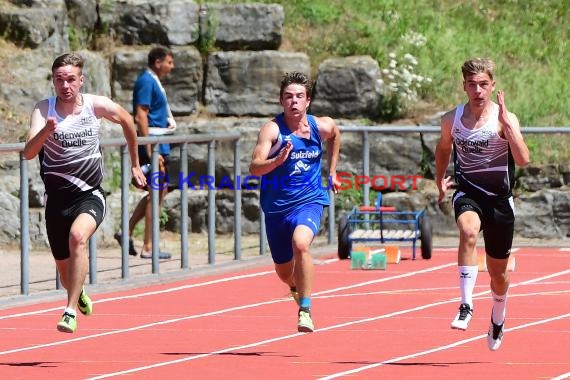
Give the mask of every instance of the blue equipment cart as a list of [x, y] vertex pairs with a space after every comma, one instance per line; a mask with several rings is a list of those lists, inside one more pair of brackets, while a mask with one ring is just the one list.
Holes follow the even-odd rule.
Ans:
[[339, 221], [338, 232], [338, 255], [341, 260], [349, 258], [353, 243], [372, 243], [400, 242], [407, 241], [412, 243], [412, 259], [416, 258], [417, 241], [421, 242], [421, 255], [423, 259], [430, 259], [432, 252], [432, 228], [425, 209], [418, 211], [397, 211], [395, 207], [387, 206], [382, 206], [382, 194], [378, 193], [375, 206], [355, 206], [351, 212], [342, 216]]

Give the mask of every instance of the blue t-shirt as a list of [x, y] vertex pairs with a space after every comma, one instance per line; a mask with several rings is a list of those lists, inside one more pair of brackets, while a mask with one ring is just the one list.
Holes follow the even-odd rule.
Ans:
[[[148, 123], [149, 127], [153, 127], [168, 128], [168, 105], [166, 95], [165, 93], [157, 81], [147, 69], [139, 75], [135, 83], [133, 91], [133, 113], [136, 114], [136, 109], [137, 105], [143, 105], [149, 108], [148, 119]], [[168, 155], [170, 152], [170, 144], [160, 144], [159, 149], [161, 155]]]
[[262, 177], [260, 187], [261, 207], [266, 214], [286, 212], [296, 207], [302, 207], [306, 204], [320, 204], [324, 206], [329, 206], [328, 184], [324, 182], [321, 175], [322, 142], [316, 121], [313, 116], [307, 115], [311, 135], [309, 139], [304, 138], [294, 135], [285, 123], [284, 115], [280, 114], [274, 119], [279, 127], [278, 141], [270, 152], [270, 158], [275, 156], [289, 141], [293, 144], [293, 149], [284, 163]]

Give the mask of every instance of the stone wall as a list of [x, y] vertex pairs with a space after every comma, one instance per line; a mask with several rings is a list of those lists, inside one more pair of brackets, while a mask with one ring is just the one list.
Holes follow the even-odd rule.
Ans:
[[[11, 81], [2, 85], [2, 94], [10, 104], [15, 104], [27, 110], [40, 98], [51, 93], [50, 66], [56, 56], [70, 49], [70, 39], [83, 47], [78, 50], [87, 57], [87, 66], [84, 71], [88, 81], [84, 89], [112, 97], [127, 109], [131, 109], [132, 87], [138, 73], [145, 68], [148, 51], [153, 44], [162, 44], [172, 47], [175, 55], [175, 69], [164, 82], [174, 114], [179, 117], [197, 115], [201, 110], [212, 116], [268, 116], [280, 111], [278, 100], [280, 80], [284, 72], [297, 70], [311, 73], [313, 65], [306, 54], [280, 50], [283, 38], [284, 10], [279, 4], [212, 4], [200, 6], [192, 1], [131, 0], [106, 2], [61, 0], [53, 1], [32, 0], [28, 1], [13, 0], [9, 2], [0, 2], [0, 34], [24, 49], [11, 53], [11, 59], [19, 62]], [[370, 57], [339, 57], [320, 64], [311, 112], [336, 117], [373, 118], [377, 116], [382, 91], [379, 64]], [[86, 49], [92, 41], [104, 41], [105, 45], [99, 50]], [[32, 83], [24, 73], [36, 71], [39, 75]]]
[[[37, 101], [52, 94], [50, 65], [56, 56], [70, 49], [71, 43], [81, 46], [80, 51], [86, 58], [84, 91], [110, 96], [130, 111], [132, 86], [137, 75], [146, 65], [146, 56], [151, 46], [158, 43], [170, 46], [175, 54], [175, 69], [164, 83], [178, 126], [177, 134], [238, 131], [242, 134], [242, 173], [246, 173], [250, 154], [260, 125], [279, 111], [279, 81], [284, 72], [294, 70], [312, 72], [315, 65], [305, 53], [282, 50], [284, 15], [282, 6], [275, 4], [200, 5], [189, 0], [130, 0], [101, 2], [94, 0], [0, 0], [0, 35], [18, 47], [0, 52], [5, 78], [0, 84], [0, 99], [17, 112], [27, 115]], [[358, 124], [359, 120], [374, 120], [378, 116], [382, 93], [379, 65], [370, 56], [331, 58], [317, 65], [311, 113], [335, 117], [340, 125]], [[568, 164], [555, 164], [542, 167], [532, 166], [519, 171], [515, 204], [520, 212], [515, 232], [525, 237], [564, 238], [569, 236], [569, 195], [570, 169]], [[433, 174], [433, 151], [438, 135], [380, 133], [371, 135], [371, 174], [420, 174], [427, 164]], [[5, 180], [0, 186], [0, 244], [13, 243], [19, 239], [19, 166], [17, 154], [0, 154], [0, 170]], [[426, 207], [437, 234], [456, 234], [452, 216], [439, 208], [434, 183], [425, 177], [420, 190], [386, 194], [385, 203], [395, 205], [400, 209]], [[38, 177], [37, 159], [30, 162], [31, 244], [46, 244], [41, 204], [42, 184]], [[358, 134], [343, 134], [339, 171], [361, 173], [361, 142]], [[216, 192], [216, 230], [220, 233], [232, 232], [233, 192]], [[243, 191], [243, 233], [257, 233], [259, 229], [258, 191]], [[115, 190], [109, 196], [109, 214], [99, 231], [101, 244], [113, 243], [112, 235], [119, 227], [120, 194]], [[206, 197], [204, 192], [192, 191], [189, 206], [192, 231], [204, 231], [206, 227]], [[179, 191], [168, 195], [164, 206], [170, 218], [166, 228], [176, 231], [179, 225]], [[233, 154], [229, 146], [219, 146], [217, 152], [216, 173], [232, 174]], [[189, 169], [204, 173], [206, 165], [206, 150], [202, 144], [189, 148]], [[111, 150], [105, 152], [107, 178], [105, 186], [112, 190], [111, 179], [119, 153]], [[102, 137], [120, 137], [121, 130], [105, 124]], [[130, 192], [130, 204], [134, 205], [143, 192]], [[427, 124], [436, 125], [439, 119], [436, 114]], [[15, 135], [0, 143], [19, 141]], [[87, 49], [95, 40], [98, 49]], [[353, 205], [344, 205], [344, 212]]]

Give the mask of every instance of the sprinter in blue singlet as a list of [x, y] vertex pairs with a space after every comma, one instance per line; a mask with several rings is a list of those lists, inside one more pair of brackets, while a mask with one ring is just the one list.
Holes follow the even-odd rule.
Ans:
[[[267, 123], [260, 130], [257, 143], [254, 149], [250, 166], [251, 175], [260, 176], [261, 207], [266, 216], [265, 221], [268, 241], [276, 272], [281, 280], [288, 285], [299, 307], [297, 318], [297, 328], [299, 332], [312, 332], [314, 328], [310, 310], [314, 274], [312, 258], [309, 251], [311, 243], [319, 230], [324, 206], [329, 206], [329, 188], [335, 192], [340, 184], [336, 177], [336, 168], [340, 145], [340, 132], [335, 122], [329, 117], [317, 117], [306, 114], [311, 98], [312, 82], [307, 75], [298, 72], [286, 73], [281, 83], [280, 96], [280, 103], [283, 107], [283, 112]], [[328, 171], [329, 179], [324, 181], [321, 172], [322, 142], [327, 140]]]

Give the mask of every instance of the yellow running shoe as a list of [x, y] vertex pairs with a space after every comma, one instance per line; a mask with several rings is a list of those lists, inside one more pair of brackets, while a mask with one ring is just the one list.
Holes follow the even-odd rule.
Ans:
[[93, 305], [91, 300], [85, 291], [84, 287], [83, 286], [80, 296], [78, 300], [78, 308], [82, 314], [86, 315], [87, 316], [92, 314], [93, 310]]
[[61, 320], [60, 321], [57, 325], [57, 330], [61, 332], [72, 333], [76, 332], [77, 324], [76, 317], [66, 312], [64, 312], [64, 313]]

